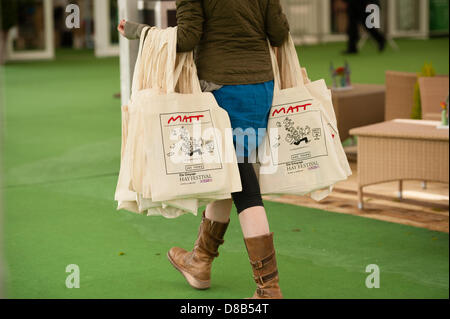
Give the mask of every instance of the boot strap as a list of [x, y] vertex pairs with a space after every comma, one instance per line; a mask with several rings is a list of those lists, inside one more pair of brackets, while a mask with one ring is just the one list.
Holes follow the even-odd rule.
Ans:
[[250, 262], [254, 269], [258, 270], [261, 269], [274, 257], [275, 253], [276, 252], [272, 252], [270, 255], [261, 260], [257, 261], [251, 261], [250, 259]]
[[268, 281], [274, 278], [278, 275], [278, 271], [276, 269], [275, 271], [267, 275], [263, 276], [254, 276], [254, 279], [256, 283], [262, 286]]

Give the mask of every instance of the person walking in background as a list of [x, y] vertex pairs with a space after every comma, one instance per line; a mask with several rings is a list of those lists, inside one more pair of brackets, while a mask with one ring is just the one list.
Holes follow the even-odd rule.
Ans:
[[366, 24], [366, 19], [368, 15], [366, 12], [366, 7], [370, 4], [375, 4], [379, 5], [378, 1], [370, 0], [344, 0], [347, 2], [348, 24], [347, 35], [348, 33], [348, 43], [347, 50], [342, 53], [347, 54], [354, 54], [358, 53], [357, 43], [360, 39], [360, 35], [359, 28], [362, 25], [367, 32], [376, 40], [378, 44], [378, 48], [380, 52], [384, 51], [386, 43], [385, 37], [378, 29], [374, 28], [368, 28]]
[[[236, 150], [245, 150], [242, 154], [236, 154], [239, 161], [238, 165], [242, 186], [242, 192], [232, 194], [232, 199], [217, 201], [209, 204], [204, 212], [196, 241], [192, 252], [174, 246], [168, 253], [168, 257], [173, 266], [180, 271], [191, 286], [198, 289], [209, 289], [211, 266], [214, 258], [218, 256], [218, 247], [224, 242], [223, 238], [227, 229], [233, 200], [236, 206], [257, 289], [252, 298], [282, 298], [273, 242], [273, 233], [269, 231], [269, 226], [256, 174], [252, 164], [248, 159], [265, 136], [257, 133], [259, 128], [266, 129], [274, 92], [274, 77], [267, 38], [274, 47], [280, 47], [289, 35], [289, 26], [280, 4], [280, 0], [177, 0], [177, 52], [188, 52], [196, 48], [196, 63], [202, 90], [212, 92], [220, 106], [228, 112], [233, 130], [241, 128], [245, 133], [249, 127], [255, 136], [239, 139], [234, 136]], [[120, 33], [129, 39], [135, 39], [139, 37], [145, 25], [122, 20], [118, 28]]]

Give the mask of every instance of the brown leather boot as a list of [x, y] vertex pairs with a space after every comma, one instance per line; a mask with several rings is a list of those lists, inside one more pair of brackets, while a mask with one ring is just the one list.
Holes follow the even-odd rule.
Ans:
[[277, 266], [273, 241], [273, 233], [270, 234], [259, 236], [258, 237], [244, 238], [253, 272], [254, 278], [257, 285], [256, 291], [251, 299], [282, 299], [283, 297], [278, 283], [279, 281]]
[[224, 242], [223, 238], [229, 223], [222, 223], [213, 221], [205, 217], [205, 212], [203, 212], [202, 221], [199, 228], [198, 237], [191, 253], [179, 247], [172, 247], [168, 253], [168, 259], [177, 270], [180, 271], [190, 285], [197, 289], [206, 289], [210, 287], [210, 275], [213, 259], [219, 255], [218, 248]]

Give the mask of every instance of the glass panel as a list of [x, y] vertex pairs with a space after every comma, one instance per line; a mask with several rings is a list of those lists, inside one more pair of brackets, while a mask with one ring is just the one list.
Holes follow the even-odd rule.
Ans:
[[342, 0], [331, 0], [331, 29], [332, 33], [342, 34], [347, 32], [348, 19], [347, 10], [347, 5], [346, 1]]
[[430, 31], [435, 32], [440, 32], [449, 33], [449, 0], [430, 0]]
[[418, 31], [420, 28], [420, 4], [419, 0], [398, 0], [396, 3], [396, 29], [400, 31]]
[[44, 7], [43, 0], [18, 0], [17, 21], [18, 31], [17, 36], [13, 42], [13, 47], [15, 51], [32, 50], [44, 50], [45, 48], [44, 12]]

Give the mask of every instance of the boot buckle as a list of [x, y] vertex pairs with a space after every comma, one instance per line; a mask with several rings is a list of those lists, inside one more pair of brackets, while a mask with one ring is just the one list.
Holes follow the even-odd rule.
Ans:
[[258, 275], [260, 276], [254, 276], [254, 279], [257, 284], [264, 285], [264, 283], [269, 281], [276, 277], [278, 274], [278, 270], [275, 270], [275, 271], [271, 273], [264, 276]]
[[258, 270], [259, 269], [263, 268], [264, 264], [262, 261], [250, 261], [250, 262], [254, 268]]
[[266, 257], [261, 260], [255, 261], [250, 260], [251, 265], [256, 269], [258, 270], [264, 267], [265, 264], [269, 263], [272, 258], [274, 258], [275, 254], [275, 252], [273, 252], [268, 256]]
[[257, 288], [256, 291], [257, 295], [261, 297], [263, 297], [267, 294], [265, 294], [265, 290], [260, 288]]
[[260, 285], [264, 285], [264, 283], [263, 276], [254, 276], [254, 279], [256, 283]]

